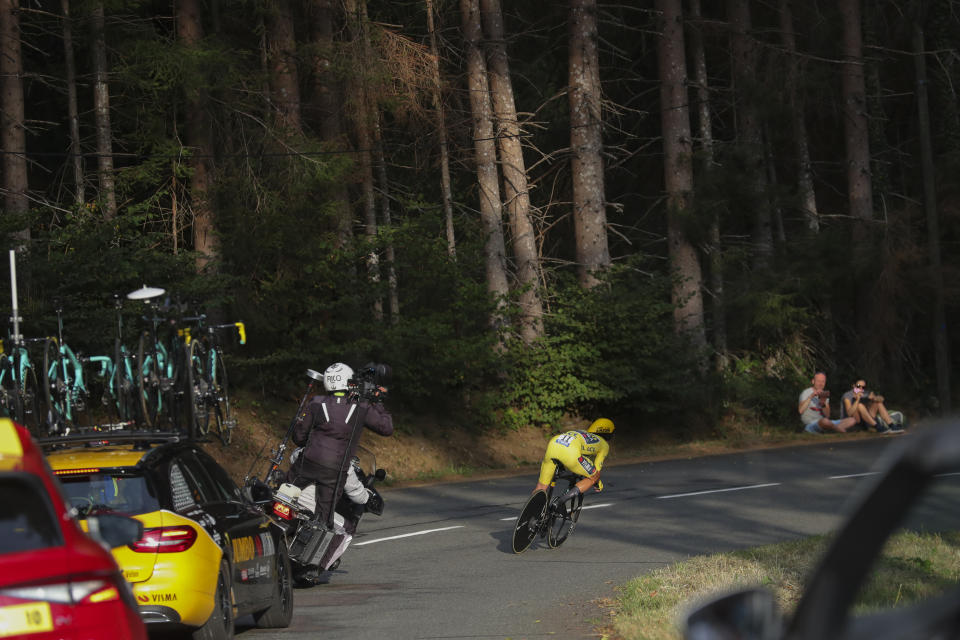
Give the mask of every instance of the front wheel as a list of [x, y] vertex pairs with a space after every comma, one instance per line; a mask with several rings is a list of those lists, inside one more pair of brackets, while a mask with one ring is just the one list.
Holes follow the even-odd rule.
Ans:
[[139, 379], [138, 383], [142, 414], [145, 425], [150, 428], [157, 427], [162, 405], [160, 375], [159, 366], [155, 341], [150, 333], [145, 331], [141, 335], [138, 347], [137, 367]]
[[55, 340], [47, 339], [44, 345], [44, 356], [42, 374], [42, 395], [46, 409], [46, 427], [49, 433], [57, 433], [62, 430], [69, 410], [66, 395], [66, 382], [63, 378], [63, 368], [61, 364], [59, 348]]
[[514, 553], [520, 554], [527, 549], [533, 541], [539, 530], [544, 517], [547, 506], [547, 493], [541, 489], [531, 495], [516, 522], [512, 539], [512, 546]]
[[17, 409], [18, 421], [32, 433], [42, 437], [50, 434], [45, 433], [41, 434], [41, 427], [43, 423], [40, 406], [40, 391], [35, 373], [32, 367], [28, 367], [23, 372], [23, 377], [16, 405]]
[[211, 359], [213, 369], [210, 376], [211, 386], [210, 391], [213, 396], [217, 434], [223, 445], [229, 445], [232, 439], [232, 435], [235, 424], [230, 405], [227, 372], [221, 352], [217, 349]]
[[555, 548], [560, 546], [572, 532], [578, 520], [582, 507], [583, 495], [579, 494], [563, 502], [558, 502], [551, 511], [549, 518], [547, 539], [550, 547]]
[[210, 416], [210, 409], [207, 399], [209, 394], [208, 383], [205, 376], [205, 360], [207, 353], [205, 348], [199, 340], [193, 340], [190, 344], [186, 363], [187, 371], [187, 401], [189, 405], [191, 437], [205, 436], [209, 432]]
[[118, 417], [121, 422], [136, 422], [140, 409], [137, 399], [137, 384], [134, 378], [134, 370], [130, 362], [131, 358], [123, 347], [119, 338], [116, 338], [114, 348], [114, 369], [111, 381], [111, 390], [116, 406]]
[[233, 606], [231, 596], [231, 580], [229, 567], [226, 561], [221, 561], [214, 601], [214, 608], [206, 623], [192, 634], [192, 640], [228, 640], [234, 637], [234, 625]]

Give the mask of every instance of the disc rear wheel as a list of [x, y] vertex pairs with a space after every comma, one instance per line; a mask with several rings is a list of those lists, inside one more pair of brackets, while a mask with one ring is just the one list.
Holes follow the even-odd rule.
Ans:
[[519, 554], [526, 550], [536, 537], [544, 518], [547, 505], [547, 495], [545, 491], [541, 490], [531, 495], [516, 522], [512, 539], [512, 547], [514, 552]]

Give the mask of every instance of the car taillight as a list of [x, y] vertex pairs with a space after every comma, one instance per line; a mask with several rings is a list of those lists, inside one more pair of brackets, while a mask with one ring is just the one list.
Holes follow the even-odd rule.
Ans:
[[279, 517], [287, 520], [291, 520], [295, 515], [291, 507], [279, 501], [275, 501], [273, 505], [273, 513]]
[[10, 588], [0, 590], [1, 595], [32, 601], [42, 601], [61, 604], [96, 603], [119, 599], [120, 595], [113, 581], [109, 579], [89, 576], [74, 577], [67, 581]]
[[140, 539], [128, 546], [135, 552], [155, 552], [164, 553], [185, 551], [193, 545], [197, 538], [197, 531], [191, 526], [172, 526], [146, 529]]

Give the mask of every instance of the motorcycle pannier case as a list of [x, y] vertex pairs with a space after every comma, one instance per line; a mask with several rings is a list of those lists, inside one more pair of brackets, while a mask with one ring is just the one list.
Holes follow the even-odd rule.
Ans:
[[292, 560], [303, 565], [317, 565], [331, 543], [333, 532], [325, 527], [322, 523], [307, 521], [301, 527], [291, 545], [289, 553]]

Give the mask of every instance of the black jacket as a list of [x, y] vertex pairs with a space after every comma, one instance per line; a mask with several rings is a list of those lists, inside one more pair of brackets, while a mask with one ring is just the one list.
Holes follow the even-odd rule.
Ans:
[[313, 397], [298, 418], [294, 427], [293, 438], [294, 443], [304, 447], [303, 455], [306, 461], [314, 465], [335, 469], [340, 468], [346, 455], [354, 455], [355, 451], [347, 451], [356, 414], [365, 411], [364, 426], [383, 436], [390, 436], [393, 432], [392, 417], [380, 403], [370, 403], [365, 401], [351, 402], [344, 396], [330, 396], [325, 395]]

